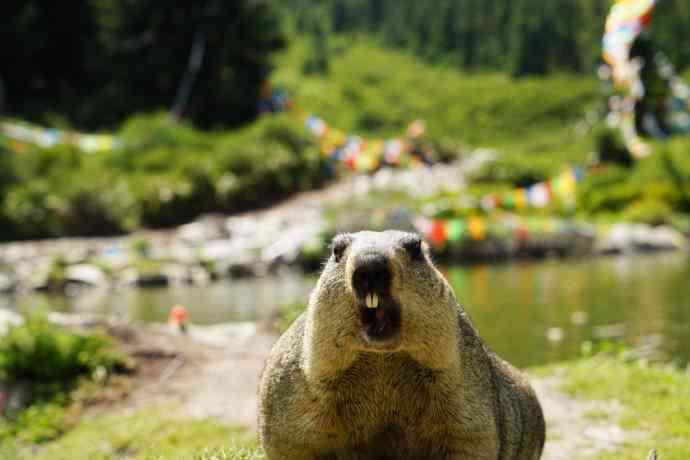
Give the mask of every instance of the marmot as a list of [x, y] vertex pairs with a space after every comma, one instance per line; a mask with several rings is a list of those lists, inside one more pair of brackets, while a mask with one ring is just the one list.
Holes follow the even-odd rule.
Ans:
[[260, 383], [259, 433], [263, 449], [270, 460], [347, 460], [449, 459], [534, 460], [540, 458], [545, 438], [545, 426], [539, 402], [526, 380], [514, 368], [491, 352], [483, 343], [466, 313], [459, 305], [448, 283], [431, 262], [428, 246], [418, 235], [393, 231], [338, 235], [332, 242], [332, 253], [309, 299], [308, 308], [277, 341], [268, 358]]

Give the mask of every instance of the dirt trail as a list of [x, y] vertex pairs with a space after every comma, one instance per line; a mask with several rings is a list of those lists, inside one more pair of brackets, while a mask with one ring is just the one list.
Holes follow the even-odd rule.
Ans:
[[[171, 404], [183, 415], [198, 417], [217, 417], [232, 424], [256, 428], [257, 387], [264, 360], [276, 336], [251, 323], [242, 323], [192, 328], [187, 336], [171, 334], [165, 326], [153, 326], [144, 331], [127, 332], [125, 343], [129, 352], [138, 357], [142, 364], [135, 380], [133, 391], [123, 403], [128, 409], [156, 404]], [[604, 402], [583, 401], [571, 398], [558, 390], [560, 380], [557, 376], [543, 377], [530, 376], [543, 407], [547, 425], [547, 440], [543, 460], [569, 460], [613, 449], [622, 442], [637, 434], [621, 430], [618, 421], [622, 408], [616, 401]]]

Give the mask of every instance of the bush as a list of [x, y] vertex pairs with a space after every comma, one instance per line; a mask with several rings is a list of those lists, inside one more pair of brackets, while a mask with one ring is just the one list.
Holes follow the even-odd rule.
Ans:
[[653, 225], [671, 224], [674, 220], [673, 209], [665, 202], [649, 199], [645, 199], [633, 203], [624, 209], [622, 214], [622, 218], [627, 221], [640, 222]]
[[125, 364], [125, 359], [113, 349], [113, 345], [107, 336], [97, 333], [86, 334], [68, 331], [49, 323], [43, 314], [29, 314], [24, 325], [12, 327], [0, 343], [0, 378], [10, 382], [24, 381], [39, 385], [68, 384], [80, 377], [89, 375], [101, 368], [107, 371], [122, 369]]

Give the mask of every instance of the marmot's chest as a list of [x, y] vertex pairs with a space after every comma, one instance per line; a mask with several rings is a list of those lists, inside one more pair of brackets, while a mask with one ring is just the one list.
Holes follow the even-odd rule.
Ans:
[[417, 432], [420, 423], [450, 423], [457, 418], [456, 409], [459, 405], [457, 400], [458, 390], [456, 382], [452, 382], [448, 373], [429, 369], [402, 355], [373, 355], [359, 360], [352, 366], [336, 378], [327, 384], [323, 403], [327, 406], [335, 425], [339, 425], [357, 437], [366, 438], [379, 433], [389, 433], [393, 436], [405, 436], [406, 431]]

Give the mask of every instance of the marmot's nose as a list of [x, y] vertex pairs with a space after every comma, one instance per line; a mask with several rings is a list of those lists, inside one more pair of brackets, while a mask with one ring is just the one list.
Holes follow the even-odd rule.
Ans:
[[377, 292], [381, 294], [388, 293], [391, 281], [391, 273], [388, 259], [385, 255], [378, 253], [365, 253], [356, 256], [352, 278], [352, 285], [355, 292], [359, 297], [363, 298], [369, 293]]

